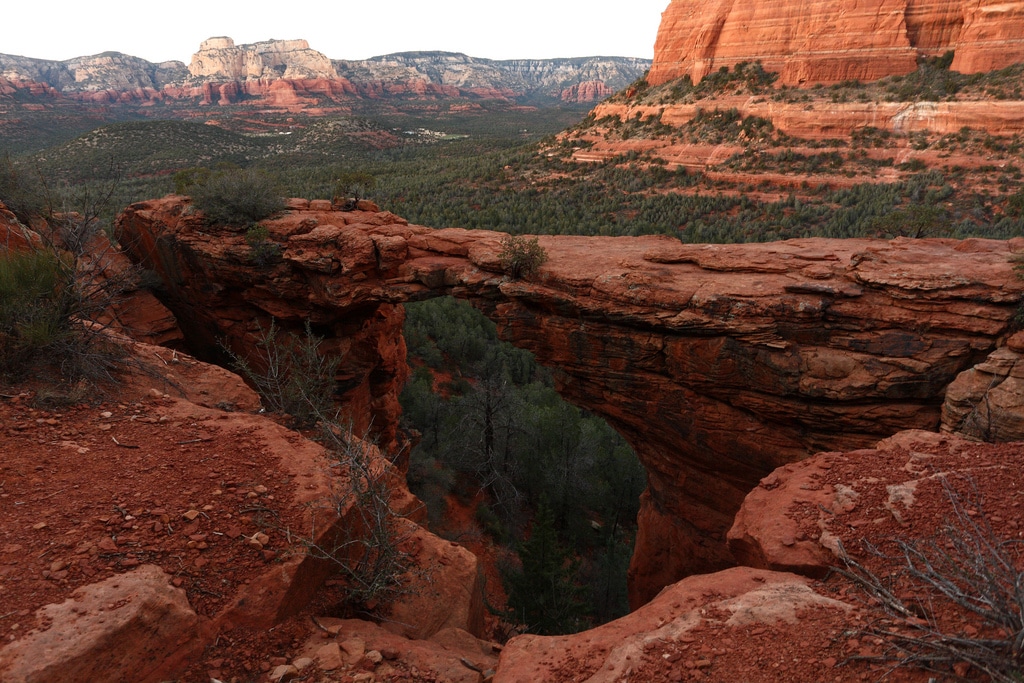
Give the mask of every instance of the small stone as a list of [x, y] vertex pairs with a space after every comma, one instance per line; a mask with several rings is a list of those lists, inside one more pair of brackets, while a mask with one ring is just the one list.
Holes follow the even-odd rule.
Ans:
[[297, 659], [292, 662], [292, 666], [301, 671], [311, 666], [314, 662], [312, 658], [306, 657], [302, 657]]
[[258, 532], [252, 537], [264, 546], [270, 543], [270, 538], [267, 534], [262, 532]]
[[331, 671], [342, 667], [343, 663], [339, 646], [337, 642], [331, 642], [319, 648], [316, 654], [316, 658], [319, 663], [320, 668], [326, 671]]
[[258, 494], [264, 494], [268, 492], [268, 488], [267, 487], [262, 485], [257, 485], [259, 486], [254, 487], [253, 491]]
[[113, 539], [109, 537], [104, 537], [97, 545], [99, 550], [107, 552], [116, 552], [118, 548], [116, 543]]
[[108, 419], [112, 417], [113, 417], [113, 413], [109, 411], [104, 411], [100, 413], [100, 417], [104, 419]]
[[285, 664], [277, 666], [270, 674], [269, 678], [272, 681], [283, 683], [293, 680], [299, 676], [299, 671], [294, 666]]
[[376, 680], [374, 674], [368, 672], [356, 673], [352, 678], [353, 683], [372, 683]]
[[32, 529], [36, 530], [40, 530], [45, 528], [49, 525], [45, 522], [40, 522], [34, 525], [33, 524]]
[[190, 510], [184, 513], [183, 516], [186, 520], [190, 521], [194, 521], [200, 514], [200, 512], [191, 508]]
[[58, 572], [66, 568], [68, 565], [67, 561], [63, 560], [57, 560], [52, 562], [50, 566], [50, 572]]
[[149, 391], [150, 397], [157, 399], [162, 398], [164, 394], [159, 389], [153, 388]]
[[356, 638], [349, 638], [338, 643], [343, 651], [344, 650], [350, 663], [357, 663], [362, 659], [365, 653], [365, 643], [362, 639]]
[[368, 660], [375, 665], [381, 663], [383, 659], [383, 655], [379, 651], [375, 650], [369, 650], [365, 655], [365, 659]]

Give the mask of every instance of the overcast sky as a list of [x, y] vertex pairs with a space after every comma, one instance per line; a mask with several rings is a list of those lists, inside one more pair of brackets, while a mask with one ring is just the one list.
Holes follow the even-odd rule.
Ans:
[[0, 53], [59, 60], [114, 50], [153, 61], [178, 60], [187, 63], [204, 38], [229, 35], [239, 44], [271, 39], [307, 38], [311, 47], [334, 59], [359, 59], [395, 52], [423, 50], [441, 50], [494, 59], [571, 57], [600, 55], [651, 58], [660, 17], [670, 0], [457, 0], [363, 0], [248, 2], [216, 0], [177, 0], [161, 3], [131, 0], [10, 0], [2, 11], [4, 29], [0, 34]]

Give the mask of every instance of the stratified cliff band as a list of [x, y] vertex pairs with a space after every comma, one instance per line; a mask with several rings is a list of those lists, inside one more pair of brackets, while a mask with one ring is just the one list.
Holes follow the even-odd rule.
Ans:
[[743, 62], [760, 61], [766, 70], [780, 73], [779, 83], [787, 85], [839, 83], [845, 80], [869, 81], [915, 70], [918, 56], [935, 56], [954, 50], [952, 70], [964, 73], [984, 72], [1024, 61], [1024, 2], [941, 0], [871, 0], [862, 3], [843, 0], [673, 0], [664, 13], [655, 45], [654, 61], [648, 79], [653, 86], [688, 75], [695, 83], [711, 72]]

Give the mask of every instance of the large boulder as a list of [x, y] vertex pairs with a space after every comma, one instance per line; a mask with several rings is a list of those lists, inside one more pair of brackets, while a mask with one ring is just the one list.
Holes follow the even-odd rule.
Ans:
[[196, 635], [204, 630], [200, 619], [190, 606], [184, 590], [170, 586], [170, 577], [158, 566], [143, 565], [131, 571], [79, 589], [66, 601], [41, 607], [36, 616], [44, 625], [0, 650], [0, 679], [14, 683], [90, 683], [132, 681], [146, 683], [166, 680], [202, 651], [204, 640]]

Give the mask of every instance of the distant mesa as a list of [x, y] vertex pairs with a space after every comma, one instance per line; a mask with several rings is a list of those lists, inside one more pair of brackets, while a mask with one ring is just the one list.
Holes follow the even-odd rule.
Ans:
[[27, 89], [33, 96], [60, 97], [100, 104], [145, 104], [191, 100], [203, 105], [225, 105], [248, 102], [299, 109], [351, 98], [382, 99], [392, 98], [421, 99], [465, 98], [506, 100], [528, 104], [539, 102], [595, 102], [623, 88], [647, 71], [651, 60], [619, 57], [588, 57], [541, 60], [492, 60], [445, 52], [410, 52], [385, 55], [364, 60], [332, 60], [302, 39], [270, 40], [238, 45], [230, 36], [214, 36], [203, 41], [187, 65], [179, 60], [154, 64], [140, 58], [113, 52], [58, 61], [0, 54], [0, 94]]
[[330, 59], [321, 53], [310, 48], [307, 40], [271, 40], [237, 46], [230, 37], [212, 37], [202, 42], [199, 51], [194, 54], [188, 69], [193, 78], [214, 78], [230, 80], [273, 79], [336, 79], [338, 75]]
[[917, 58], [956, 51], [951, 69], [963, 73], [985, 72], [1024, 61], [1024, 0], [866, 0], [672, 0], [663, 15], [655, 45], [655, 58], [647, 81], [656, 86], [687, 75], [696, 83], [713, 71], [745, 61], [760, 61], [766, 70], [779, 73], [779, 85], [830, 84], [848, 80], [873, 81], [887, 76], [909, 73], [917, 68]]

